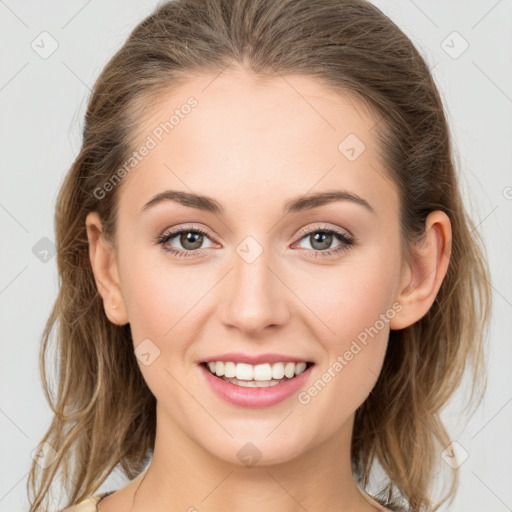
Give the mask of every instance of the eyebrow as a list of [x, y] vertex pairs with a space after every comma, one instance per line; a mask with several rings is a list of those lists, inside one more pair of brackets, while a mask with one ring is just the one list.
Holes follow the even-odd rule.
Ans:
[[[315, 193], [295, 198], [285, 203], [283, 207], [283, 214], [294, 213], [311, 209], [337, 201], [348, 201], [362, 206], [372, 213], [376, 214], [375, 210], [367, 201], [356, 194], [346, 191], [335, 190], [330, 191]], [[167, 190], [156, 195], [142, 207], [141, 213], [163, 202], [170, 201], [186, 206], [220, 215], [224, 215], [224, 209], [221, 204], [211, 197], [188, 192], [172, 190]]]

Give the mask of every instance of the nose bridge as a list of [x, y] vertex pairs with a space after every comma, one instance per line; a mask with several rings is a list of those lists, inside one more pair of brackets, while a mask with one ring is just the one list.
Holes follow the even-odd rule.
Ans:
[[287, 317], [286, 299], [283, 294], [284, 290], [272, 268], [272, 257], [271, 250], [257, 241], [254, 237], [248, 236], [237, 246], [233, 255], [233, 268], [226, 295], [223, 321], [227, 324], [235, 326], [248, 333], [256, 333], [268, 326], [278, 325], [284, 322]]

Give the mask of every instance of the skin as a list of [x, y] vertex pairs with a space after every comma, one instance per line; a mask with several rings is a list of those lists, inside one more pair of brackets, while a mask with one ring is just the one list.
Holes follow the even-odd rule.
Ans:
[[[121, 185], [116, 246], [111, 246], [103, 239], [101, 221], [94, 211], [86, 219], [92, 268], [109, 320], [118, 325], [130, 323], [135, 347], [148, 337], [161, 353], [148, 367], [139, 361], [140, 370], [157, 401], [157, 431], [154, 457], [133, 500], [142, 475], [99, 503], [101, 512], [197, 510], [203, 512], [227, 510], [291, 512], [329, 510], [352, 511], [384, 510], [359, 492], [350, 469], [350, 448], [354, 415], [374, 386], [384, 359], [390, 329], [401, 329], [419, 320], [431, 307], [448, 267], [451, 240], [450, 219], [438, 210], [427, 217], [425, 237], [408, 260], [402, 250], [399, 227], [399, 199], [395, 185], [386, 175], [373, 130], [377, 118], [357, 100], [335, 94], [313, 79], [295, 76], [277, 77], [263, 83], [247, 71], [231, 69], [216, 77], [200, 75], [161, 97], [142, 122], [137, 144], [192, 95], [199, 103], [124, 179]], [[206, 385], [197, 361], [215, 354], [236, 351], [251, 353], [276, 352], [294, 355], [316, 362], [306, 390], [349, 349], [353, 340], [398, 303], [401, 309], [308, 404], [300, 404], [295, 395], [276, 405], [262, 409], [238, 408], [217, 397]], [[181, 259], [168, 253], [154, 239], [172, 230], [189, 224], [206, 230], [201, 255]], [[285, 201], [310, 193], [345, 189], [366, 199], [375, 212], [349, 201], [341, 201], [282, 216]], [[215, 198], [226, 210], [223, 216], [166, 201], [140, 214], [141, 207], [156, 194], [168, 189], [199, 193]], [[314, 258], [323, 248], [298, 230], [320, 231], [326, 227], [352, 233], [358, 243], [330, 256]], [[352, 132], [367, 146], [357, 159], [350, 162], [337, 147]], [[252, 236], [261, 246], [263, 253], [249, 265], [235, 250], [247, 236]], [[261, 451], [261, 459], [252, 467], [245, 466], [236, 454], [249, 441]], [[187, 251], [177, 235], [167, 244]], [[334, 237], [329, 248], [335, 249], [341, 243]]]

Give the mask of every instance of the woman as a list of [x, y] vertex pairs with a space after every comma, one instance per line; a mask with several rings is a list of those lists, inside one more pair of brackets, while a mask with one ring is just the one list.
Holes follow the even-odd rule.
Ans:
[[[455, 466], [450, 491], [436, 502], [432, 479], [442, 466], [441, 452], [453, 446], [438, 414], [460, 383], [465, 367], [472, 366], [473, 392], [484, 381], [482, 345], [490, 304], [486, 259], [461, 201], [443, 106], [427, 65], [409, 40], [379, 9], [363, 0], [176, 0], [162, 5], [139, 25], [97, 79], [87, 110], [82, 148], [65, 180], [57, 202], [56, 221], [60, 291], [43, 336], [43, 367], [50, 334], [57, 322], [60, 378], [56, 399], [45, 389], [55, 417], [41, 445], [52, 448], [52, 460], [32, 467], [29, 483], [33, 496], [31, 512], [40, 511], [59, 470], [65, 475], [69, 511], [270, 510], [274, 511], [325, 510], [434, 510], [455, 495], [459, 477]], [[100, 485], [117, 465], [131, 481], [119, 490], [96, 494]], [[377, 465], [386, 477], [373, 496], [367, 489]]]

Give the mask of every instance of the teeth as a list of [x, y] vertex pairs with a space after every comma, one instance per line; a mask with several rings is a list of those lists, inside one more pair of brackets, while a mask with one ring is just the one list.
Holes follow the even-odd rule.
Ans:
[[280, 380], [284, 378], [290, 379], [297, 375], [301, 374], [306, 368], [306, 363], [282, 362], [271, 364], [267, 363], [255, 365], [240, 363], [216, 361], [207, 363], [211, 373], [221, 377], [225, 377], [225, 380], [230, 379], [234, 379], [246, 381], [253, 381], [264, 382], [275, 380]]

